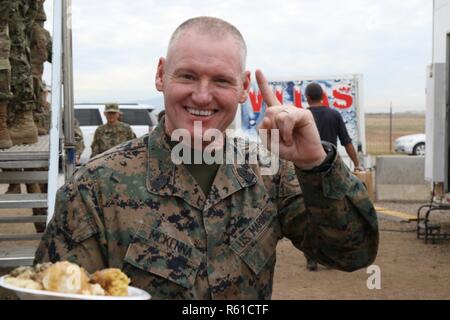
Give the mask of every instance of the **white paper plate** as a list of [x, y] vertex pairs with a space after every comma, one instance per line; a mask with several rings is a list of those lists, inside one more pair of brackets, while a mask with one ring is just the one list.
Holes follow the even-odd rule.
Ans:
[[151, 296], [146, 291], [130, 286], [128, 288], [128, 296], [98, 296], [88, 295], [70, 294], [39, 290], [27, 289], [13, 286], [4, 282], [5, 275], [4, 277], [0, 277], [0, 287], [13, 291], [17, 295], [19, 299], [24, 300], [150, 300]]

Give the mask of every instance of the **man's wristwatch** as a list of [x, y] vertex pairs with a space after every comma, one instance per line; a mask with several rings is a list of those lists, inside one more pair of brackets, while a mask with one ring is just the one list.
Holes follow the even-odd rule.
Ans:
[[319, 165], [309, 170], [302, 170], [303, 172], [310, 173], [319, 173], [328, 171], [331, 167], [336, 156], [336, 147], [332, 144], [328, 142], [324, 141], [322, 141], [322, 145], [324, 149], [324, 150], [327, 154], [326, 157], [323, 162]]

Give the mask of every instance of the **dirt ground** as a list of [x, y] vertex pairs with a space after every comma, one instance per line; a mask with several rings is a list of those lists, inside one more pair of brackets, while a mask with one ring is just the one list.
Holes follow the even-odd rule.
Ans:
[[348, 273], [328, 269], [320, 265], [318, 272], [311, 272], [306, 270], [306, 262], [302, 253], [295, 249], [289, 241], [280, 241], [277, 250], [277, 263], [274, 282], [273, 299], [345, 299], [397, 299], [401, 300], [418, 299], [450, 299], [450, 241], [443, 241], [438, 244], [425, 244], [423, 240], [416, 240], [415, 223], [410, 223], [405, 226], [399, 223], [380, 220], [381, 227], [379, 252], [374, 264], [380, 267], [381, 273], [381, 290], [368, 290], [367, 281], [370, 275], [366, 269]]
[[[350, 273], [341, 272], [320, 266], [318, 272], [310, 272], [306, 270], [305, 258], [302, 253], [295, 249], [288, 240], [284, 240], [279, 243], [277, 249], [277, 262], [275, 274], [273, 293], [273, 299], [286, 299], [290, 300], [303, 299], [398, 299], [402, 300], [417, 299], [450, 299], [450, 240], [426, 245], [422, 239], [416, 239], [415, 222], [405, 223], [391, 221], [380, 219], [380, 244], [378, 256], [374, 264], [380, 267], [381, 273], [381, 290], [368, 290], [367, 285], [367, 280], [370, 275], [365, 269]], [[381, 207], [413, 214], [421, 204], [376, 203]], [[436, 215], [436, 221], [441, 223], [446, 232], [450, 232], [450, 212]], [[24, 227], [19, 225], [9, 225], [7, 230], [10, 234]], [[0, 299], [9, 299], [14, 298], [0, 289]], [[6, 232], [4, 224], [0, 229], [0, 233]], [[28, 225], [26, 231], [32, 231], [32, 225]], [[30, 214], [30, 210], [23, 210], [23, 214]], [[0, 270], [0, 276], [8, 270]], [[4, 214], [0, 209], [0, 214]]]

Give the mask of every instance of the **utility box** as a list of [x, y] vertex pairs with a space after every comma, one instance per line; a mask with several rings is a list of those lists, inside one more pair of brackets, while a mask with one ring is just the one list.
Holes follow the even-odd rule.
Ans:
[[396, 156], [378, 156], [376, 162], [376, 197], [377, 201], [402, 201], [421, 202], [429, 200], [430, 196], [430, 183], [424, 179], [425, 161], [424, 157], [419, 156], [409, 157], [394, 155]]

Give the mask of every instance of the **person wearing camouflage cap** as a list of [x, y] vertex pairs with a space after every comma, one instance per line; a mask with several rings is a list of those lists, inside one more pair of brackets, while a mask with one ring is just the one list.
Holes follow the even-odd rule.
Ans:
[[104, 114], [107, 120], [106, 124], [98, 127], [95, 132], [93, 141], [91, 147], [92, 152], [91, 154], [91, 158], [96, 156], [102, 153], [123, 142], [136, 138], [136, 136], [133, 131], [131, 127], [127, 124], [120, 121], [119, 120], [121, 113], [118, 104], [114, 103], [110, 103], [105, 105], [105, 109]]
[[[216, 18], [201, 17], [188, 20], [178, 27], [172, 36], [166, 58], [160, 58], [155, 83], [164, 96], [166, 114], [149, 135], [122, 144], [100, 155], [76, 171], [72, 179], [58, 191], [55, 212], [36, 253], [35, 262], [69, 260], [79, 264], [91, 272], [108, 267], [119, 268], [130, 277], [133, 285], [149, 292], [154, 299], [271, 299], [278, 241], [284, 237], [290, 239], [297, 248], [323, 264], [344, 271], [353, 271], [370, 265], [376, 257], [379, 237], [376, 212], [363, 185], [342, 161], [333, 145], [321, 142], [312, 114], [307, 110], [280, 105], [261, 71], [256, 71], [256, 79], [264, 100], [268, 106], [261, 128], [280, 131], [278, 171], [266, 175], [268, 163], [264, 156], [258, 157], [256, 162], [249, 162], [254, 145], [228, 136], [214, 142], [224, 150], [226, 157], [236, 151], [245, 161], [191, 164], [175, 162], [172, 153], [175, 148], [172, 134], [185, 133], [206, 139], [207, 129], [216, 129], [219, 134], [224, 133], [234, 118], [239, 104], [245, 102], [250, 86], [250, 72], [245, 71], [246, 45], [239, 31], [229, 23]], [[206, 142], [194, 148], [204, 152], [210, 145]], [[199, 122], [205, 131], [196, 130]]]

